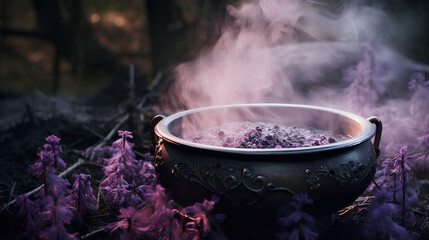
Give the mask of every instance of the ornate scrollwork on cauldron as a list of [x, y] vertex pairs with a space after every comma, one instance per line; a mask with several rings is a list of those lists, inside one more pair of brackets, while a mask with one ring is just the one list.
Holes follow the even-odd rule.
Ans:
[[294, 195], [295, 193], [290, 189], [283, 187], [278, 187], [269, 181], [267, 177], [260, 175], [255, 175], [249, 168], [243, 167], [239, 168], [224, 166], [220, 163], [216, 163], [213, 165], [201, 165], [197, 162], [186, 161], [175, 164], [172, 171], [177, 177], [181, 176], [190, 181], [196, 182], [218, 195], [228, 195], [229, 192], [239, 187], [243, 187], [248, 191], [255, 194], [256, 198], [249, 199], [243, 204], [249, 206], [257, 203], [264, 193], [266, 191], [284, 191]]
[[347, 164], [343, 163], [339, 167], [335, 168], [329, 168], [325, 166], [321, 166], [313, 168], [309, 168], [305, 170], [306, 176], [306, 181], [309, 186], [311, 190], [317, 189], [321, 187], [320, 180], [320, 176], [326, 176], [334, 179], [339, 182], [342, 186], [350, 184], [351, 185], [358, 185], [370, 172], [375, 170], [376, 157], [375, 153], [374, 148], [371, 147], [367, 153], [366, 160], [367, 161], [363, 164], [359, 162], [351, 161], [350, 160]]

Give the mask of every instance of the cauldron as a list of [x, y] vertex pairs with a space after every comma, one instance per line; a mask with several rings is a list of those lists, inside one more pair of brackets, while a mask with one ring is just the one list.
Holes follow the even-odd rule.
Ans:
[[[154, 164], [159, 180], [176, 202], [184, 206], [190, 205], [216, 195], [220, 197], [219, 211], [236, 216], [246, 221], [269, 222], [277, 218], [277, 213], [289, 203], [295, 194], [306, 193], [315, 202], [305, 210], [317, 216], [327, 216], [352, 203], [368, 186], [372, 180], [376, 170], [376, 160], [379, 155], [379, 145], [382, 127], [381, 122], [377, 117], [364, 118], [351, 113], [334, 109], [307, 105], [285, 104], [273, 104], [242, 104], [208, 107], [184, 111], [166, 117], [158, 115], [152, 121], [152, 133]], [[351, 137], [344, 141], [325, 145], [306, 147], [274, 149], [251, 149], [220, 147], [201, 144], [183, 139], [184, 131], [202, 131], [207, 128], [225, 123], [241, 121], [266, 122], [285, 126], [312, 127], [323, 130], [329, 130]], [[374, 136], [374, 144], [370, 141]]]

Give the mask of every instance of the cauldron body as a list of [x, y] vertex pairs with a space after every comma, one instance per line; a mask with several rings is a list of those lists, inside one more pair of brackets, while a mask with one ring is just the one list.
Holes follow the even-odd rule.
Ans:
[[[277, 219], [277, 215], [291, 200], [295, 194], [306, 193], [315, 202], [305, 210], [317, 216], [326, 216], [350, 204], [368, 187], [375, 173], [381, 129], [381, 123], [375, 116], [368, 120], [356, 115], [338, 110], [304, 105], [278, 104], [243, 104], [203, 108], [181, 112], [165, 118], [156, 116], [152, 122], [153, 130], [153, 143], [154, 163], [159, 180], [176, 202], [184, 206], [191, 205], [216, 195], [220, 197], [218, 210], [247, 221], [264, 222], [268, 223]], [[216, 147], [194, 143], [181, 138], [183, 131], [195, 131], [202, 130], [206, 127], [234, 121], [261, 121], [284, 125], [292, 125], [302, 127], [315, 127], [320, 129], [336, 131], [352, 137], [348, 140], [323, 146], [282, 149], [243, 149]], [[370, 139], [376, 134], [374, 147]], [[377, 129], [370, 123], [376, 123]]]

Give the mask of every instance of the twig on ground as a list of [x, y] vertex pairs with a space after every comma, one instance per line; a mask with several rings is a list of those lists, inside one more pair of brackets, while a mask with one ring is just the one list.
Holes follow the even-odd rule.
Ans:
[[82, 165], [88, 165], [100, 167], [102, 168], [106, 166], [105, 165], [95, 162], [89, 162], [85, 161], [87, 162], [82, 163]]
[[100, 229], [99, 229], [85, 235], [80, 237], [80, 239], [87, 239], [101, 232], [105, 231], [105, 227], [104, 227]]
[[102, 188], [101, 184], [106, 177], [107, 176], [102, 176], [104, 177], [100, 180], [98, 189], [97, 198], [97, 208], [99, 208], [100, 198], [101, 194], [103, 198], [103, 200], [107, 208], [110, 210], [110, 208], [107, 202], [101, 192], [101, 188]]
[[13, 196], [14, 191], [16, 184], [16, 182], [14, 181], [11, 189], [9, 197], [8, 202], [10, 202]]
[[336, 213], [340, 216], [342, 216], [359, 206], [364, 206], [368, 204], [368, 202], [374, 198], [373, 196], [370, 196], [366, 197], [360, 197], [356, 200], [354, 204], [351, 205], [346, 207]]
[[101, 139], [104, 139], [105, 137], [95, 131], [84, 125], [82, 125], [83, 128], [92, 134]]

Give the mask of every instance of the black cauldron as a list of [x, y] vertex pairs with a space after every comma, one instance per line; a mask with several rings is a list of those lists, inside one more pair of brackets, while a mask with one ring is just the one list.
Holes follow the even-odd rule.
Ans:
[[[176, 202], [184, 206], [210, 198], [214, 194], [220, 197], [219, 210], [238, 217], [247, 221], [268, 222], [277, 218], [277, 214], [291, 199], [294, 194], [305, 193], [315, 202], [305, 210], [317, 216], [327, 216], [352, 203], [368, 186], [372, 180], [376, 170], [376, 160], [379, 154], [378, 146], [380, 141], [382, 126], [380, 120], [376, 117], [364, 118], [354, 114], [339, 110], [315, 106], [288, 104], [239, 104], [201, 108], [180, 112], [167, 117], [157, 116], [152, 120], [154, 165], [160, 182], [168, 191]], [[286, 126], [309, 127], [334, 131], [341, 134], [352, 136], [348, 140], [321, 146], [275, 149], [250, 149], [221, 147], [199, 144], [183, 139], [182, 134], [186, 131], [201, 131], [208, 127], [225, 123], [241, 121], [267, 122]], [[375, 135], [374, 144], [370, 141]]]

